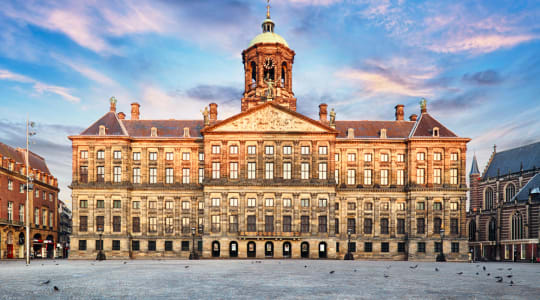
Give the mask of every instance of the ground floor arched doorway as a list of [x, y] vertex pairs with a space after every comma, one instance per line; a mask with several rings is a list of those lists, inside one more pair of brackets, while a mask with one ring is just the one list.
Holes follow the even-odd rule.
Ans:
[[325, 242], [321, 242], [320, 244], [319, 242], [319, 258], [327, 258], [327, 244]]
[[13, 241], [13, 232], [9, 231], [7, 234], [6, 245], [7, 243], [6, 251], [7, 249], [7, 258], [14, 258]]
[[266, 242], [265, 245], [265, 256], [268, 257], [273, 257], [274, 255], [274, 246], [272, 242]]
[[304, 258], [309, 258], [309, 243], [305, 242], [302, 242], [301, 245], [301, 257]]
[[218, 241], [214, 241], [212, 244], [212, 257], [219, 257], [220, 255], [220, 243]]
[[291, 243], [289, 242], [284, 242], [283, 245], [283, 257], [286, 258], [290, 258], [291, 256]]
[[232, 257], [238, 257], [238, 243], [235, 241], [231, 241], [229, 247], [229, 256]]
[[256, 257], [256, 246], [255, 242], [251, 241], [247, 243], [247, 255], [249, 258], [253, 258]]

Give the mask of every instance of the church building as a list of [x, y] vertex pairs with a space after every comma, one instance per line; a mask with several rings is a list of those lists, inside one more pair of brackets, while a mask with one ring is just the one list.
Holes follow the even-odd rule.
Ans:
[[298, 101], [293, 91], [293, 70], [295, 53], [281, 36], [275, 33], [275, 25], [268, 10], [259, 35], [255, 37], [242, 53], [245, 76], [245, 84], [239, 113], [226, 119], [218, 119], [218, 104], [210, 103], [198, 120], [147, 120], [142, 118], [145, 109], [136, 103], [131, 104], [131, 118], [116, 110], [116, 99], [111, 99], [109, 111], [78, 135], [68, 137], [72, 142], [73, 179], [71, 184], [73, 199], [73, 229], [70, 258], [95, 258], [100, 249], [110, 258], [187, 258], [191, 256], [206, 258], [285, 258], [342, 259], [349, 251], [356, 259], [433, 260], [442, 251], [449, 260], [466, 260], [468, 251], [466, 225], [466, 146], [470, 139], [458, 136], [429, 114], [425, 99], [421, 102], [419, 114], [404, 118], [404, 105], [395, 105], [395, 119], [386, 121], [342, 120], [333, 108], [329, 113], [327, 104], [320, 104], [318, 119], [297, 112]]

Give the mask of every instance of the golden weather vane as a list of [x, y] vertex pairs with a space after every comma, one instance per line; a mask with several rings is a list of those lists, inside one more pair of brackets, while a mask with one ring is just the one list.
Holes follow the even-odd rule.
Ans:
[[270, 0], [267, 0], [267, 19], [270, 19]]

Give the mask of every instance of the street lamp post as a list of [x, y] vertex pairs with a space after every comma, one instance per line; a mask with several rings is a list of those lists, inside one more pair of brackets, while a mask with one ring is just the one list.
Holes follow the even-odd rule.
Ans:
[[100, 226], [96, 229], [98, 229], [99, 235], [99, 250], [96, 259], [97, 260], [99, 261], [106, 260], [106, 257], [103, 251], [103, 242], [102, 238], [103, 232], [103, 227]]
[[351, 238], [352, 230], [349, 228], [347, 232], [348, 238], [347, 250], [347, 254], [346, 254], [344, 259], [347, 260], [354, 260], [354, 258], [351, 252], [351, 246], [350, 248], [351, 242], [350, 243]]
[[29, 138], [37, 133], [31, 130], [35, 125], [34, 121], [31, 123], [27, 117], [26, 130], [26, 151], [25, 156], [26, 164], [26, 199], [25, 203], [26, 211], [26, 222], [25, 226], [26, 236], [25, 240], [26, 258], [26, 264], [29, 265], [30, 263], [30, 208], [29, 193], [32, 189], [31, 185], [33, 181], [33, 174], [30, 174], [29, 169]]
[[190, 260], [194, 260], [198, 259], [198, 255], [195, 250], [195, 240], [196, 228], [194, 227], [191, 228], [192, 238], [192, 253], [191, 253], [189, 258]]
[[443, 243], [444, 233], [444, 229], [441, 228], [440, 231], [441, 242], [440, 243], [441, 247], [440, 248], [440, 253], [437, 255], [436, 260], [439, 262], [445, 262], [446, 260], [445, 256], [443, 252]]

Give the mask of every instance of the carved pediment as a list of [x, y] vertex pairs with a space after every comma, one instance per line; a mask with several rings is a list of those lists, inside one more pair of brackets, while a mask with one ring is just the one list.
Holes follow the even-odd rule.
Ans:
[[226, 120], [209, 131], [218, 132], [245, 131], [283, 131], [306, 132], [327, 132], [332, 130], [326, 129], [324, 125], [314, 123], [317, 121], [312, 121], [308, 118], [303, 118], [300, 114], [296, 113], [294, 114], [277, 108], [272, 105], [267, 105], [267, 106], [256, 109]]

